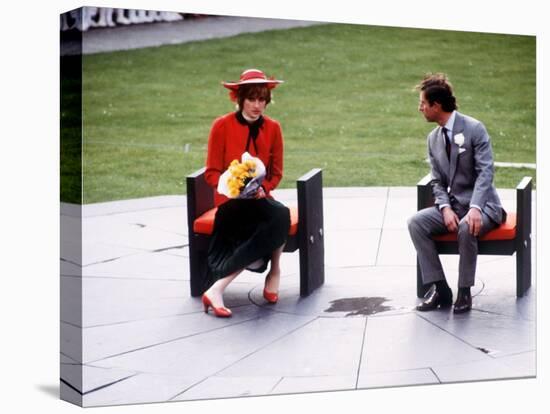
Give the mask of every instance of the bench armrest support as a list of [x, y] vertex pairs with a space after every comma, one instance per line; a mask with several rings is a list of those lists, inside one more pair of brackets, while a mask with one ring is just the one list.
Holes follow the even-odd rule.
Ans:
[[532, 216], [531, 212], [532, 192], [532, 177], [524, 177], [516, 188], [516, 208], [517, 212], [516, 237], [516, 270], [517, 274], [516, 285], [516, 293], [518, 297], [522, 297], [527, 289], [531, 286], [531, 231]]
[[188, 230], [191, 235], [193, 231], [193, 224], [196, 218], [214, 207], [214, 190], [205, 182], [204, 175], [205, 169], [204, 167], [185, 177], [186, 178], [188, 210]]
[[432, 179], [431, 174], [427, 174], [418, 182], [417, 187], [417, 210], [421, 210], [428, 207], [432, 206], [434, 203], [431, 183]]
[[324, 239], [323, 216], [322, 169], [312, 169], [297, 180], [298, 204], [298, 214], [299, 218], [298, 225], [298, 240], [300, 259], [300, 292], [301, 296], [307, 296], [324, 283]]

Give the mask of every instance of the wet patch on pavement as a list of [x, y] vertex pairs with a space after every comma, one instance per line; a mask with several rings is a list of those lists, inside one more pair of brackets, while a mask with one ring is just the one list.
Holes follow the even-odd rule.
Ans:
[[390, 299], [383, 297], [357, 297], [355, 298], [345, 298], [334, 300], [330, 302], [331, 306], [324, 312], [348, 312], [345, 316], [371, 315], [390, 310], [394, 308], [382, 304]]

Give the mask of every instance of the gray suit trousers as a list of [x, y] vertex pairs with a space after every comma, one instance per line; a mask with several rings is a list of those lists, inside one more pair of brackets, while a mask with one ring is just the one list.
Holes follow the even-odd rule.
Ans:
[[[443, 220], [443, 216], [438, 207], [434, 206], [419, 211], [407, 221], [410, 235], [416, 250], [421, 271], [424, 286], [446, 278], [432, 236], [443, 234], [448, 232]], [[472, 287], [475, 283], [475, 276], [478, 248], [478, 239], [469, 233], [468, 223], [464, 221], [465, 211], [461, 216], [459, 213], [460, 220], [458, 228], [459, 272], [458, 287]], [[482, 227], [478, 237], [482, 236], [492, 229], [499, 226], [482, 211]]]

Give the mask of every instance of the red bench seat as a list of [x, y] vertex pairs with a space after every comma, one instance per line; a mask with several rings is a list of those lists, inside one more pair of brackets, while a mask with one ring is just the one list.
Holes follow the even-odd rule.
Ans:
[[[490, 231], [478, 240], [480, 241], [501, 240], [511, 240], [515, 239], [516, 235], [516, 212], [509, 212], [507, 215], [507, 220], [502, 224], [498, 227]], [[447, 233], [442, 235], [434, 236], [433, 239], [438, 241], [449, 242], [457, 240], [457, 233], [455, 232], [453, 233]]]

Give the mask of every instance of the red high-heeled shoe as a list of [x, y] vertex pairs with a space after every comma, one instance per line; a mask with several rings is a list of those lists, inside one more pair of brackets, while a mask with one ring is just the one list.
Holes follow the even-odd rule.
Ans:
[[230, 309], [223, 307], [217, 307], [219, 308], [214, 307], [211, 301], [206, 295], [207, 294], [203, 294], [202, 297], [202, 301], [204, 308], [204, 312], [208, 314], [208, 309], [210, 306], [213, 310], [216, 317], [231, 317], [232, 313]]
[[277, 303], [278, 299], [278, 295], [277, 293], [273, 293], [268, 291], [264, 288], [263, 292], [263, 296], [266, 301], [272, 304], [273, 304]]

